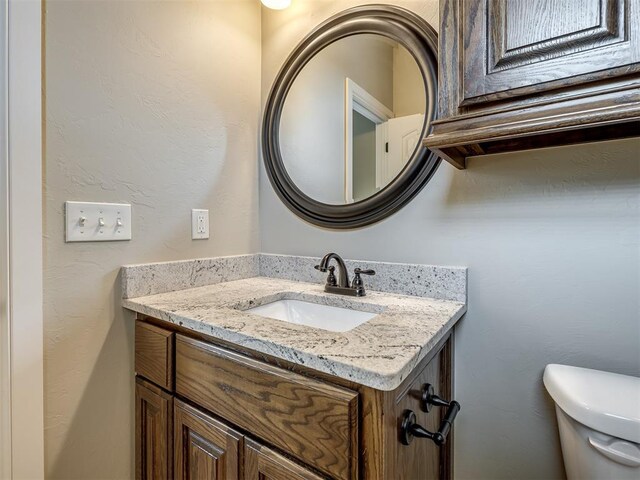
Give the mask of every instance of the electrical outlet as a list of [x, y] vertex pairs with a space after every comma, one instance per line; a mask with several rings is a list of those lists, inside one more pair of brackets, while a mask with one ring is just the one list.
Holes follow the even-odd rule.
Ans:
[[209, 211], [205, 209], [192, 209], [192, 239], [209, 239]]

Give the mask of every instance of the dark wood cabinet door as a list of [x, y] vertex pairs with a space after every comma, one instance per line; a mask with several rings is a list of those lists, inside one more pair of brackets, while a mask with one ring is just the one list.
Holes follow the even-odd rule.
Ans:
[[640, 121], [640, 0], [440, 0], [438, 119], [432, 123], [432, 131], [424, 140], [424, 145], [458, 168], [466, 168], [466, 157], [638, 136]]
[[323, 478], [297, 464], [268, 448], [250, 439], [246, 439], [244, 452], [245, 460], [244, 466], [245, 480], [322, 480]]
[[540, 92], [626, 75], [640, 71], [640, 34], [639, 30], [640, 0], [461, 0], [461, 11], [463, 43], [462, 105], [469, 105]]
[[172, 477], [171, 441], [172, 435], [172, 420], [173, 400], [171, 396], [154, 385], [137, 378], [135, 392], [135, 414], [136, 430], [135, 434], [136, 462], [136, 480], [150, 480], [167, 479]]
[[[423, 388], [426, 383], [432, 385], [436, 394], [447, 400], [452, 398], [452, 379], [450, 375], [452, 356], [452, 344], [450, 340], [431, 361], [406, 385], [387, 396], [388, 408], [384, 421], [388, 432], [398, 432], [400, 419], [407, 410], [414, 411], [417, 423], [432, 432], [437, 432], [446, 413], [446, 408], [434, 407], [427, 413], [421, 409]], [[396, 435], [389, 435], [390, 448], [385, 464], [384, 480], [401, 480], [418, 478], [448, 480], [452, 479], [452, 458], [453, 428], [449, 434], [445, 445], [438, 447], [432, 440], [416, 438], [408, 445], [402, 444]]]
[[174, 453], [175, 461], [174, 470], [176, 479], [191, 480], [239, 480], [241, 469], [240, 461], [243, 436], [223, 423], [218, 421], [206, 414], [176, 399], [174, 409]]

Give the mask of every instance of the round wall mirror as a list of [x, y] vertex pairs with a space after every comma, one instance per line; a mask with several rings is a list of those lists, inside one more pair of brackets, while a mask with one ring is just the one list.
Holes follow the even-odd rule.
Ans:
[[364, 6], [351, 9], [333, 17], [318, 27], [299, 44], [287, 60], [276, 78], [266, 105], [263, 127], [263, 152], [266, 170], [277, 194], [294, 213], [313, 224], [331, 228], [354, 228], [374, 223], [392, 214], [411, 200], [427, 184], [441, 160], [422, 145], [422, 140], [428, 132], [435, 113], [437, 49], [436, 33], [423, 19], [408, 11], [394, 6]]

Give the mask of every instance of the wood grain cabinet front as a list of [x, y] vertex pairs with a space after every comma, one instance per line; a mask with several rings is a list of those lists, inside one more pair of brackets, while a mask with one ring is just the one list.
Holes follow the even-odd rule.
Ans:
[[[430, 384], [437, 390], [437, 394], [445, 398], [450, 398], [451, 390], [448, 383], [449, 353], [447, 344], [444, 348], [443, 355], [438, 355], [421, 371], [410, 380], [404, 387], [393, 393], [387, 399], [388, 405], [386, 410], [391, 414], [385, 417], [388, 431], [394, 431], [397, 427], [398, 419], [402, 417], [405, 412], [412, 411], [416, 414], [417, 423], [433, 433], [437, 431], [446, 412], [444, 408], [431, 408], [429, 412], [424, 412], [422, 398], [424, 386]], [[448, 448], [439, 447], [431, 441], [423, 439], [415, 439], [408, 445], [404, 445], [395, 438], [389, 438], [389, 454], [386, 463], [385, 480], [406, 480], [413, 479], [417, 472], [431, 472], [433, 478], [450, 479], [450, 473], [447, 469], [449, 462], [447, 456], [451, 453]], [[451, 434], [446, 442], [451, 446], [453, 439]]]
[[245, 443], [245, 480], [323, 480], [323, 478], [286, 458], [270, 449], [254, 441], [247, 439]]
[[358, 393], [285, 370], [201, 341], [178, 335], [176, 341], [176, 393], [214, 412], [232, 423], [277, 447], [300, 460], [335, 478], [347, 480], [357, 478], [358, 432]]
[[173, 388], [173, 348], [175, 335], [172, 331], [158, 327], [154, 325], [137, 320], [135, 328], [135, 369], [137, 374], [155, 383], [165, 389], [171, 391]]
[[241, 480], [243, 436], [230, 427], [199, 410], [190, 406], [179, 400], [175, 400], [174, 413], [174, 436], [175, 480]]
[[136, 471], [136, 480], [152, 480], [172, 478], [172, 433], [173, 397], [155, 386], [137, 377], [135, 391], [135, 418], [136, 422], [135, 443]]
[[[148, 325], [141, 319], [136, 330], [136, 360], [136, 415], [136, 480], [225, 480], [415, 480], [452, 478], [452, 432], [441, 447], [425, 437], [403, 443], [403, 421], [411, 411], [416, 423], [434, 433], [445, 424], [443, 407], [425, 408], [424, 394], [427, 384], [442, 398], [452, 399], [452, 336], [442, 339], [394, 391], [380, 391], [250, 351], [237, 352], [210, 339], [155, 320]], [[167, 378], [171, 378], [171, 391], [167, 391]], [[150, 383], [147, 378], [156, 378], [157, 384]]]
[[640, 135], [640, 0], [533, 0], [521, 1], [499, 0], [440, 0], [439, 116], [424, 144], [458, 167], [464, 169], [466, 156]]

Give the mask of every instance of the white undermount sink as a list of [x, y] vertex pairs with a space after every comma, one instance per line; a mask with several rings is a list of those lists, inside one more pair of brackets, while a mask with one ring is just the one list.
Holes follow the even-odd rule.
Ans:
[[297, 300], [284, 299], [246, 310], [247, 312], [261, 316], [296, 324], [337, 332], [346, 332], [375, 317], [378, 313], [373, 313]]

